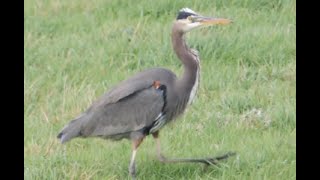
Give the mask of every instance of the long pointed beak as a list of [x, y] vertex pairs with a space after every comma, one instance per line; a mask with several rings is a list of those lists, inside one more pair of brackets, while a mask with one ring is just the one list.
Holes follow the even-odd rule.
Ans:
[[232, 22], [230, 19], [220, 18], [209, 17], [199, 16], [195, 16], [193, 20], [200, 23], [202, 25], [223, 25], [228, 24]]

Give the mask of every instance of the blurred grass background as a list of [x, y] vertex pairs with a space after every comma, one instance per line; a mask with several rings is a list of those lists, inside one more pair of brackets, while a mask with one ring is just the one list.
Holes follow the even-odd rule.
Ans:
[[131, 145], [128, 141], [112, 142], [99, 139], [76, 139], [67, 144], [65, 150], [56, 138], [57, 133], [64, 125], [83, 111], [97, 98], [117, 83], [135, 73], [151, 67], [165, 67], [179, 74], [183, 70], [172, 49], [170, 37], [172, 24], [180, 8], [188, 7], [204, 15], [228, 18], [233, 19], [234, 23], [227, 26], [205, 28], [190, 32], [187, 36], [188, 45], [200, 51], [201, 67], [201, 83], [196, 100], [178, 120], [161, 131], [161, 138], [164, 154], [170, 157], [191, 157], [214, 156], [230, 151], [237, 151], [237, 156], [229, 159], [217, 167], [211, 167], [204, 171], [202, 166], [189, 164], [162, 164], [157, 161], [154, 141], [148, 137], [139, 149], [137, 159], [138, 179], [296, 179], [296, 173], [296, 44], [296, 2], [291, 0], [192, 0], [127, 1], [97, 0], [25, 0], [24, 35], [24, 131], [25, 179], [129, 179], [128, 172]]

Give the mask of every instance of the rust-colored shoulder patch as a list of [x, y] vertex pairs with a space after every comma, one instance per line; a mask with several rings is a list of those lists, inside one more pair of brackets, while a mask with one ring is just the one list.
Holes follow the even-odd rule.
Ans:
[[156, 89], [159, 89], [160, 85], [161, 87], [160, 81], [154, 81], [152, 86]]

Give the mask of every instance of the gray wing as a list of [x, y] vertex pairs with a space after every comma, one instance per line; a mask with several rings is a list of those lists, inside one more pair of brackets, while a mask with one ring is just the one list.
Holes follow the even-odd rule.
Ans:
[[163, 92], [152, 87], [143, 89], [121, 99], [115, 103], [106, 104], [93, 112], [88, 112], [90, 113], [86, 115], [90, 117], [87, 122], [83, 122], [81, 133], [82, 136], [101, 136], [106, 137], [119, 134], [127, 133], [140, 130], [142, 128], [151, 126], [161, 112], [164, 105], [164, 101]]
[[176, 75], [172, 71], [161, 68], [154, 68], [139, 73], [128, 79], [122, 82], [104, 95], [95, 102], [85, 112], [65, 126], [58, 135], [62, 143], [66, 142], [75, 137], [80, 136], [105, 136], [124, 133], [132, 131], [135, 131], [151, 124], [159, 114], [163, 106], [163, 97], [155, 89], [150, 87], [154, 81], [159, 80], [161, 84], [167, 85], [167, 92], [169, 92], [172, 85], [176, 79]]
[[103, 107], [107, 104], [109, 104], [117, 102], [123, 98], [124, 98], [136, 92], [149, 87], [154, 81], [158, 80], [169, 88], [176, 79], [176, 75], [171, 71], [166, 69], [160, 68], [154, 68], [139, 73], [124, 81], [119, 84], [113, 88], [108, 92], [105, 94], [95, 102], [92, 105], [87, 111], [93, 111], [97, 109], [101, 106]]

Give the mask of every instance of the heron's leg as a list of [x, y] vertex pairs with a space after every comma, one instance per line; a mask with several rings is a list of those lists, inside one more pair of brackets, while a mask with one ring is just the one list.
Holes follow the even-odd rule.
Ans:
[[130, 162], [129, 167], [129, 172], [133, 180], [134, 178], [135, 180], [136, 174], [135, 158], [137, 151], [137, 149], [142, 142], [144, 138], [144, 137], [137, 139], [132, 141], [132, 153]]
[[226, 159], [231, 156], [235, 155], [235, 153], [233, 152], [229, 152], [223, 155], [211, 158], [173, 158], [169, 159], [162, 155], [161, 152], [161, 148], [159, 136], [159, 131], [156, 131], [158, 132], [152, 134], [156, 142], [157, 148], [157, 154], [158, 158], [161, 162], [168, 163], [179, 163], [183, 162], [194, 163], [202, 163], [208, 165], [213, 165], [217, 164], [217, 161], [221, 160]]
[[166, 158], [162, 155], [161, 150], [161, 145], [159, 135], [159, 131], [156, 132], [152, 134], [156, 142], [156, 149], [158, 158], [162, 163], [165, 159]]

